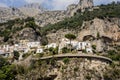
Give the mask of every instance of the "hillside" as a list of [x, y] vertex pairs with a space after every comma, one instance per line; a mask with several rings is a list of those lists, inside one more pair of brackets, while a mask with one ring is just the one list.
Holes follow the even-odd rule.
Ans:
[[[92, 0], [86, 0], [85, 2], [82, 0], [79, 1], [81, 2], [76, 5], [71, 5], [69, 6], [67, 11], [43, 11], [42, 13], [36, 12], [34, 16], [30, 17], [26, 16], [25, 15], [25, 14], [29, 14], [31, 16], [31, 14], [25, 12], [27, 8], [29, 8], [33, 7], [31, 3], [31, 5], [26, 5], [23, 10], [23, 12], [19, 10], [21, 14], [26, 17], [22, 18], [18, 17], [14, 19], [9, 19], [0, 23], [0, 44], [2, 45], [7, 44], [12, 45], [16, 44], [20, 42], [20, 40], [28, 40], [32, 42], [37, 41], [41, 43], [40, 47], [44, 48], [44, 52], [39, 54], [36, 54], [34, 50], [28, 53], [24, 54], [23, 55], [21, 50], [21, 52], [17, 52], [13, 51], [14, 56], [11, 60], [7, 59], [5, 59], [0, 56], [0, 63], [4, 63], [5, 64], [0, 64], [0, 79], [11, 80], [11, 79], [20, 80], [75, 80], [119, 80], [120, 78], [120, 9], [120, 4], [118, 1], [117, 3], [113, 2], [109, 4], [105, 5], [96, 6], [94, 7], [92, 6], [93, 4]], [[81, 42], [89, 42], [91, 45], [93, 53], [87, 53], [86, 50], [77, 51], [71, 48], [71, 44], [67, 47], [62, 48], [62, 53], [58, 51], [59, 45], [55, 48], [52, 47], [47, 49], [45, 45], [52, 43], [60, 43], [65, 36], [65, 35], [70, 33], [74, 35], [76, 39], [74, 40]], [[21, 53], [23, 58], [22, 60], [17, 59], [15, 60], [16, 56], [18, 59]], [[39, 8], [36, 4], [36, 7], [34, 5], [34, 8]], [[2, 15], [4, 16], [5, 11]], [[11, 12], [10, 14], [7, 15], [11, 15]], [[70, 41], [71, 42], [72, 38]]]

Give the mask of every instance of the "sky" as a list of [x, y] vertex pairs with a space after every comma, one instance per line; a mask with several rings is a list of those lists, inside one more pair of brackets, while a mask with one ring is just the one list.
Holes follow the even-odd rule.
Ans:
[[[0, 0], [0, 7], [6, 7], [10, 6], [15, 7], [19, 7], [29, 3], [38, 3], [44, 7], [50, 10], [65, 10], [68, 5], [72, 4], [76, 4], [80, 1], [78, 0]], [[101, 4], [105, 4], [109, 3], [113, 1], [120, 1], [120, 0], [94, 0], [94, 4], [97, 5]]]

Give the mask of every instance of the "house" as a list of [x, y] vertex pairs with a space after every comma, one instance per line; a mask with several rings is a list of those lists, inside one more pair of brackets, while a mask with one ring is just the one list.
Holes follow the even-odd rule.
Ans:
[[86, 52], [92, 53], [92, 51], [91, 44], [87, 42], [83, 42], [73, 41], [69, 42], [71, 41], [65, 38], [64, 37], [61, 41], [61, 43], [59, 45], [59, 53], [60, 51], [63, 47], [67, 47], [70, 43], [72, 47], [72, 49], [75, 49], [79, 51], [86, 50]]
[[20, 40], [20, 43], [18, 44], [23, 45], [28, 45], [26, 44], [30, 41], [28, 40]]
[[0, 55], [6, 58], [10, 56], [10, 53], [6, 52], [4, 52], [6, 51], [1, 49], [0, 51]]
[[43, 53], [43, 49], [42, 48], [38, 48], [36, 51], [36, 53]]
[[29, 48], [32, 48], [40, 46], [40, 42], [28, 42], [27, 45]]
[[78, 42], [77, 46], [76, 47], [77, 50], [79, 51], [86, 50], [86, 52], [92, 53], [92, 51], [91, 44], [87, 42]]
[[19, 46], [17, 51], [23, 52], [24, 53], [28, 53], [30, 51], [30, 47], [29, 49], [28, 47], [24, 45], [25, 46]]
[[52, 48], [56, 48], [57, 46], [57, 44], [56, 43], [53, 43], [46, 45], [45, 48], [48, 49], [52, 47]]

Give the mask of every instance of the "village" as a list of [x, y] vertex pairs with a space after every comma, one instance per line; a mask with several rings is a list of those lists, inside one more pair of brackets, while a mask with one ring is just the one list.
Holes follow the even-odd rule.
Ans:
[[35, 54], [43, 54], [47, 48], [48, 49], [52, 48], [54, 49], [58, 47], [58, 53], [61, 53], [63, 48], [67, 47], [67, 46], [71, 45], [71, 49], [73, 49], [77, 51], [83, 51], [83, 50], [87, 52], [85, 53], [93, 53], [91, 45], [89, 42], [84, 42], [74, 41], [76, 40], [72, 41], [68, 40], [70, 39], [64, 38], [62, 39], [61, 39], [60, 43], [51, 43], [47, 45], [43, 46], [42, 47], [39, 41], [30, 42], [32, 41], [26, 40], [20, 40], [18, 44], [10, 45], [9, 44], [5, 45], [1, 45], [0, 48], [0, 55], [6, 58], [8, 57], [12, 57], [13, 56], [13, 52], [16, 51], [22, 54], [25, 54], [31, 52]]

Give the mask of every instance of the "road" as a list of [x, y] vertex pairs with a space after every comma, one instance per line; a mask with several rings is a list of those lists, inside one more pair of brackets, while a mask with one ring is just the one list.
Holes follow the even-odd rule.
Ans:
[[86, 58], [99, 59], [107, 62], [112, 63], [112, 60], [109, 58], [101, 56], [90, 54], [73, 54], [67, 53], [69, 54], [62, 54], [51, 56], [44, 57], [38, 58], [40, 59], [36, 58], [32, 58], [35, 60], [39, 60], [39, 59], [42, 60], [50, 59], [54, 57], [55, 58], [66, 58], [64, 57], [73, 58]]

